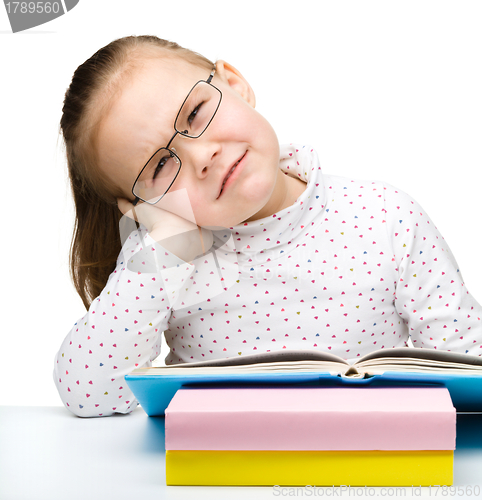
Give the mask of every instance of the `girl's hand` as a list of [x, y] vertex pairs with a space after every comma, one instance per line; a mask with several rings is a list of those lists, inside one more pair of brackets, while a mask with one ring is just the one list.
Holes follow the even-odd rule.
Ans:
[[[172, 202], [179, 201], [174, 196], [167, 200], [167, 194], [160, 203], [153, 205], [141, 202], [135, 206], [126, 199], [122, 198], [117, 199], [119, 209], [126, 216], [144, 225], [147, 229], [151, 237], [169, 251], [186, 262], [190, 262], [210, 249], [213, 244], [213, 237], [211, 231], [200, 227], [195, 224], [192, 211], [186, 209], [186, 204], [180, 205]], [[169, 206], [169, 211], [163, 208]], [[181, 213], [184, 217], [176, 214]]]

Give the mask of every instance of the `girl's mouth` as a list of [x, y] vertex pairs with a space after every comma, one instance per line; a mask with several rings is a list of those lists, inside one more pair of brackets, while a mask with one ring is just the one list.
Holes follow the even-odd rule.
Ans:
[[243, 160], [245, 157], [247, 152], [245, 152], [241, 158], [237, 161], [236, 162], [229, 171], [225, 178], [224, 178], [218, 198], [220, 197], [223, 192], [224, 189], [226, 184], [233, 174], [238, 166]]

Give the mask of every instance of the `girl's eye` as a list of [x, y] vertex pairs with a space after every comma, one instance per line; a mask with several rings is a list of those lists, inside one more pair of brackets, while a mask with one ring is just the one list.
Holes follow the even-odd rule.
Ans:
[[156, 177], [162, 169], [168, 160], [170, 158], [165, 156], [166, 157], [162, 157], [158, 163], [158, 164], [155, 169], [153, 175], [153, 179], [157, 178]]
[[200, 103], [200, 104], [195, 107], [193, 111], [189, 114], [188, 118], [188, 122], [190, 126], [191, 125], [202, 106], [203, 104], [203, 102]]

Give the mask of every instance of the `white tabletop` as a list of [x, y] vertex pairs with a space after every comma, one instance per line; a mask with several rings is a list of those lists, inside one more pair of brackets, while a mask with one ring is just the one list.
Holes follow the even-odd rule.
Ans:
[[[164, 417], [148, 417], [140, 407], [128, 415], [118, 415], [111, 417], [82, 419], [74, 416], [62, 407], [16, 407], [2, 406], [0, 410], [0, 500], [98, 500], [130, 500], [138, 498], [163, 499], [243, 499], [247, 498], [270, 499], [277, 497], [315, 497], [330, 496], [368, 498], [376, 496], [412, 497], [412, 488], [394, 489], [371, 488], [365, 491], [361, 488], [348, 489], [320, 487], [310, 491], [299, 489], [290, 493], [290, 488], [274, 491], [272, 487], [185, 487], [165, 486]], [[457, 439], [454, 464], [454, 489], [443, 494], [442, 490], [423, 488], [414, 495], [445, 498], [458, 497], [482, 498], [482, 414], [457, 414]]]

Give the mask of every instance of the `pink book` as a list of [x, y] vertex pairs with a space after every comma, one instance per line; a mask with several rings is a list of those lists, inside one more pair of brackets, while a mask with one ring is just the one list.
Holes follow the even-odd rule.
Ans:
[[178, 390], [166, 410], [165, 424], [166, 450], [455, 450], [456, 413], [447, 388], [347, 388], [338, 388], [197, 388]]

